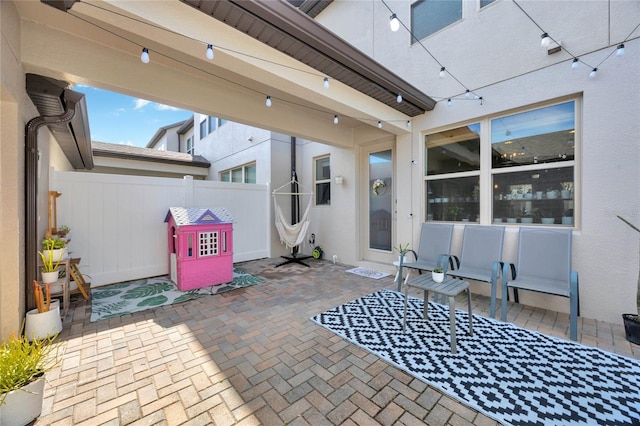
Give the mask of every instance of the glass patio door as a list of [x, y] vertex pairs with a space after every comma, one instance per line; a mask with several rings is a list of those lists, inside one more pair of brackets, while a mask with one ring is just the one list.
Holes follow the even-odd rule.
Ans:
[[369, 250], [378, 250], [388, 252], [392, 251], [393, 231], [393, 184], [392, 178], [393, 176], [393, 152], [391, 148], [379, 151], [371, 152], [368, 155], [368, 179], [369, 185], [368, 192], [369, 196], [368, 219], [369, 228], [368, 237], [368, 246]]

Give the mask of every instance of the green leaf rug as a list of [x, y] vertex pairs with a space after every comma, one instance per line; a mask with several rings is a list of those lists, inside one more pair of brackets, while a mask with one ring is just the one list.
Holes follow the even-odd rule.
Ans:
[[178, 289], [168, 276], [157, 277], [120, 283], [91, 289], [91, 301], [92, 307], [91, 322], [132, 313], [160, 306], [183, 302], [202, 297], [221, 293], [235, 289], [254, 285], [263, 282], [261, 278], [248, 274], [241, 270], [234, 268], [232, 282], [218, 285], [208, 286], [183, 292]]

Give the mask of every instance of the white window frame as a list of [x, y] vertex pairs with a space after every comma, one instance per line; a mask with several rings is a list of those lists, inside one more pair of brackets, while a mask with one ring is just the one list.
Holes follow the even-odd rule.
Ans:
[[[220, 181], [235, 183], [250, 183], [246, 181], [248, 178], [247, 169], [251, 167], [257, 167], [256, 162], [251, 162], [244, 165], [221, 171], [219, 174]], [[233, 182], [232, 177], [233, 173], [241, 170], [242, 178], [242, 182]], [[225, 174], [228, 178], [226, 181], [224, 178]], [[257, 181], [257, 176], [256, 179]]]
[[198, 257], [206, 257], [215, 256], [220, 254], [220, 231], [208, 231], [206, 232], [198, 232]]
[[[320, 156], [314, 157], [313, 162], [313, 166], [314, 188], [315, 189], [314, 204], [316, 206], [331, 206], [331, 158], [330, 154], [326, 154]], [[328, 160], [329, 160], [329, 177], [322, 179], [317, 179], [317, 169], [319, 161]], [[318, 204], [318, 197], [320, 193], [319, 188], [318, 190], [320, 184], [328, 184], [327, 188], [329, 192], [328, 197], [328, 202], [320, 204]]]

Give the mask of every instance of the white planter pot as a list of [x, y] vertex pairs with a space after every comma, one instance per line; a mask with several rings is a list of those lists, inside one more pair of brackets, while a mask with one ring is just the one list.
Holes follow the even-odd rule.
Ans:
[[19, 390], [12, 391], [7, 394], [3, 405], [0, 405], [0, 418], [3, 426], [23, 426], [28, 424], [41, 415], [43, 402], [44, 378], [40, 378]]
[[432, 272], [432, 277], [433, 281], [437, 283], [441, 283], [444, 279], [444, 273], [440, 273]]
[[42, 282], [46, 284], [48, 283], [52, 283], [58, 280], [59, 275], [59, 271], [57, 270], [52, 272], [47, 272], [41, 271], [42, 281]]
[[561, 196], [563, 199], [567, 199], [571, 198], [571, 191], [569, 190], [561, 190]]
[[398, 262], [400, 263], [401, 259], [403, 265], [409, 263], [409, 260], [407, 256], [398, 256]]
[[68, 256], [68, 251], [66, 247], [65, 248], [50, 250], [44, 250], [43, 253], [47, 259], [53, 259], [54, 264], [58, 262], [59, 261], [65, 260]]
[[62, 331], [62, 323], [60, 315], [60, 308], [58, 300], [51, 302], [50, 311], [39, 313], [37, 309], [34, 309], [27, 312], [25, 322], [25, 334], [28, 340], [41, 339], [47, 338], [47, 336], [56, 334]]

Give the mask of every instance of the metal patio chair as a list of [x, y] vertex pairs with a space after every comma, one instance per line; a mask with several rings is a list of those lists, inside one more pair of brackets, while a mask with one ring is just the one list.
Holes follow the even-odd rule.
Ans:
[[[417, 252], [410, 250], [413, 253], [415, 261], [406, 263], [401, 262], [401, 267], [410, 268], [404, 283], [409, 280], [411, 270], [417, 270], [419, 274], [423, 271], [431, 271], [437, 267], [442, 267], [446, 274], [449, 265], [451, 245], [454, 226], [447, 224], [439, 224], [426, 222], [421, 225], [420, 240]], [[397, 289], [400, 291], [400, 282]]]
[[454, 264], [460, 266], [456, 269], [449, 270], [450, 276], [462, 279], [491, 283], [491, 292], [490, 317], [495, 318], [497, 280], [502, 271], [502, 263], [503, 241], [505, 229], [503, 226], [466, 226], [464, 230], [460, 260], [455, 259]]
[[[520, 289], [568, 297], [570, 302], [570, 340], [577, 340], [577, 317], [579, 313], [579, 288], [578, 273], [571, 270], [572, 229], [540, 229], [521, 227], [519, 232], [518, 257], [515, 269], [511, 269], [511, 264], [505, 263], [503, 267], [502, 286], [502, 295], [507, 294], [508, 288]], [[502, 296], [502, 305], [501, 320], [506, 322], [507, 310], [507, 298]], [[511, 280], [509, 272], [513, 273]]]

